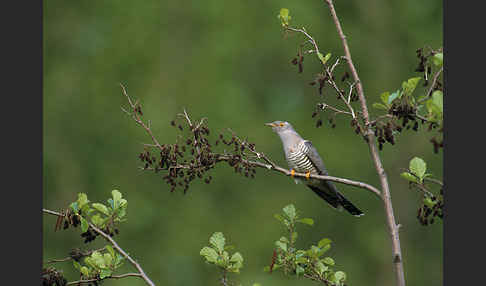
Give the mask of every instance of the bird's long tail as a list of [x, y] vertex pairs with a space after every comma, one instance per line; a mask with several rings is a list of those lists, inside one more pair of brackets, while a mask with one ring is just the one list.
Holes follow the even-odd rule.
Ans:
[[[335, 188], [330, 182], [326, 182], [326, 186], [322, 185], [316, 186], [311, 185], [307, 185], [310, 189], [314, 191], [317, 195], [323, 199], [335, 208], [339, 209], [343, 208], [351, 214], [358, 217], [364, 215], [362, 211], [355, 206], [340, 193]], [[329, 188], [333, 188], [330, 191]]]

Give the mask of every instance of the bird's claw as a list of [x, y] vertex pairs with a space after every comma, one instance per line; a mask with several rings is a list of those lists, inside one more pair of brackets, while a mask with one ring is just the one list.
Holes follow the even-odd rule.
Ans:
[[307, 180], [311, 177], [310, 176], [311, 172], [310, 171], [306, 173], [305, 176]]

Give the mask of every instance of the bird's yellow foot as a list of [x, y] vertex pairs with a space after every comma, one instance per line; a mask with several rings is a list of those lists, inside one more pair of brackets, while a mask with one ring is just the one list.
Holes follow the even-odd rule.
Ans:
[[306, 179], [309, 179], [310, 177], [311, 172], [310, 171], [305, 174]]
[[291, 169], [290, 174], [291, 177], [293, 178], [295, 174], [295, 170], [293, 169]]

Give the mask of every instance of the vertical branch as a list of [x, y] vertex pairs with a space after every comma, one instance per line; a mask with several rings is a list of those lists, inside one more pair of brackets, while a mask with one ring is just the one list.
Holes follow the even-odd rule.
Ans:
[[332, 0], [325, 0], [328, 5], [334, 22], [342, 42], [349, 67], [356, 84], [357, 91], [362, 111], [365, 128], [364, 132], [367, 139], [372, 159], [373, 159], [374, 165], [379, 177], [382, 188], [381, 194], [385, 209], [387, 222], [392, 242], [393, 260], [398, 286], [405, 286], [405, 281], [398, 229], [399, 231], [399, 227], [396, 223], [394, 216], [387, 176], [384, 169], [376, 146], [374, 134], [369, 127], [370, 125], [370, 120], [362, 85], [359, 78], [355, 67], [352, 61], [348, 45], [339, 20], [336, 13]]

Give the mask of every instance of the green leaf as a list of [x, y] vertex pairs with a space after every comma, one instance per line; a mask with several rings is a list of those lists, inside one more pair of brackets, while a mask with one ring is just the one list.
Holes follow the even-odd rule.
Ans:
[[112, 265], [113, 259], [113, 258], [110, 253], [104, 253], [103, 256], [105, 263], [105, 265], [109, 266]]
[[85, 264], [86, 264], [92, 268], [97, 268], [97, 266], [92, 257], [89, 256], [84, 259]]
[[336, 281], [343, 282], [346, 280], [346, 276], [345, 272], [341, 271], [336, 271], [334, 274]]
[[295, 220], [297, 217], [295, 206], [292, 204], [290, 204], [283, 208], [283, 211], [291, 221]]
[[243, 259], [242, 255], [238, 252], [237, 252], [233, 254], [230, 260], [231, 263], [233, 263], [232, 268], [233, 268], [235, 272], [239, 273], [239, 269], [243, 267]]
[[432, 200], [430, 197], [425, 197], [423, 200], [424, 204], [430, 208], [433, 208], [434, 207], [436, 203], [433, 201]]
[[416, 77], [408, 79], [408, 81], [402, 83], [403, 94], [407, 95], [407, 96], [412, 94], [416, 87], [418, 83], [421, 79], [421, 77]]
[[319, 52], [318, 51], [317, 55], [320, 60], [323, 63], [321, 64], [326, 64], [329, 59], [330, 59], [332, 55], [331, 53], [327, 53], [326, 56], [323, 56], [323, 54]]
[[284, 251], [285, 252], [287, 252], [287, 244], [283, 242], [279, 241], [276, 241], [275, 243], [276, 247]]
[[211, 236], [209, 241], [211, 245], [213, 245], [218, 252], [220, 252], [224, 250], [225, 243], [225, 239], [222, 233], [223, 232], [216, 232]]
[[309, 257], [314, 258], [315, 258], [319, 257], [319, 253], [320, 249], [316, 246], [312, 245], [311, 248], [306, 251], [306, 253]]
[[[127, 207], [126, 202], [124, 205], [116, 209], [116, 213], [118, 217], [118, 220], [119, 218], [121, 222], [122, 221], [121, 218], [123, 218], [126, 214], [126, 209]], [[122, 201], [125, 199], [120, 200]]]
[[387, 104], [391, 104], [395, 99], [400, 98], [401, 94], [399, 90], [396, 91], [389, 96], [388, 99]]
[[83, 233], [87, 231], [89, 227], [89, 223], [88, 222], [84, 217], [80, 216], [81, 225], [81, 229]]
[[100, 275], [100, 279], [105, 279], [103, 278], [110, 277], [112, 274], [112, 270], [108, 269], [103, 269], [102, 271], [101, 269]]
[[438, 53], [434, 55], [432, 59], [434, 64], [439, 67], [443, 65], [443, 53]]
[[322, 262], [326, 264], [331, 266], [335, 265], [335, 264], [334, 260], [330, 257], [324, 257], [326, 258], [322, 259]]
[[318, 247], [321, 248], [326, 247], [324, 246], [330, 245], [332, 241], [331, 240], [327, 238], [325, 238], [321, 239], [318, 243]]
[[290, 21], [291, 17], [289, 14], [289, 9], [285, 8], [281, 8], [278, 17], [281, 21], [282, 26], [288, 26]]
[[200, 255], [205, 257], [205, 259], [209, 262], [214, 263], [216, 262], [218, 258], [218, 254], [217, 253], [213, 248], [207, 247], [203, 247], [200, 252]]
[[298, 263], [304, 264], [308, 262], [308, 260], [306, 256], [297, 256], [296, 254], [296, 258], [295, 262]]
[[109, 198], [107, 201], [113, 210], [114, 208], [115, 210], [114, 202], [112, 198]]
[[416, 177], [411, 174], [407, 172], [404, 172], [400, 174], [401, 177], [411, 182], [418, 183], [418, 181]]
[[373, 103], [372, 107], [373, 106], [375, 108], [379, 109], [388, 110], [388, 107], [380, 103]]
[[304, 268], [298, 265], [296, 268], [296, 272], [297, 276], [300, 276], [304, 274], [305, 270]]
[[127, 205], [127, 200], [122, 198], [121, 200], [120, 198], [120, 207], [126, 207]]
[[122, 197], [122, 194], [117, 190], [112, 190], [112, 195], [114, 202], [114, 208], [116, 208], [120, 206], [120, 201]]
[[85, 193], [78, 193], [78, 200], [77, 198], [78, 208], [81, 209], [85, 204], [89, 203], [89, 199], [88, 201], [87, 196]]
[[320, 257], [321, 256], [331, 248], [331, 244], [328, 244], [324, 246], [318, 251], [318, 257]]
[[224, 267], [228, 266], [229, 262], [229, 256], [228, 252], [224, 251], [223, 251], [222, 255], [218, 257], [217, 263], [216, 264], [222, 267]]
[[438, 109], [442, 114], [443, 112], [443, 95], [442, 91], [438, 90], [437, 90], [432, 93], [432, 102]]
[[108, 216], [110, 215], [108, 209], [104, 204], [98, 203], [94, 203], [93, 202], [92, 207], [104, 214]]
[[331, 53], [327, 53], [325, 57], [324, 58], [324, 63], [325, 63], [331, 58], [332, 54]]
[[123, 264], [123, 260], [125, 259], [120, 253], [116, 253], [115, 261], [114, 265], [117, 267], [121, 266]]
[[381, 99], [384, 104], [388, 104], [388, 99], [390, 95], [390, 93], [388, 92], [383, 92], [380, 96]]
[[96, 266], [98, 268], [105, 268], [106, 265], [105, 262], [103, 255], [98, 251], [94, 251], [90, 256], [92, 261]]
[[97, 214], [91, 217], [91, 219], [92, 223], [96, 226], [99, 227], [103, 226], [103, 225], [105, 221], [99, 214]]
[[79, 209], [78, 204], [77, 202], [74, 202], [70, 204], [70, 208], [76, 213], [78, 213]]
[[88, 205], [90, 204], [85, 204], [81, 209], [80, 207], [80, 212], [82, 212], [83, 216], [87, 217], [88, 216], [95, 210]]
[[241, 254], [239, 252], [235, 252], [232, 256], [230, 260], [230, 262], [238, 262], [242, 263], [243, 262], [243, 258]]
[[426, 164], [424, 160], [418, 157], [415, 157], [410, 161], [409, 166], [410, 171], [420, 179], [420, 181], [422, 180], [424, 175], [426, 171]]
[[312, 226], [314, 223], [313, 219], [309, 218], [303, 218], [296, 221], [298, 222]]
[[89, 274], [89, 270], [86, 266], [82, 266], [80, 269], [80, 271], [85, 277], [89, 277], [90, 276]]
[[322, 263], [324, 262], [319, 261], [315, 264], [315, 266], [317, 271], [319, 275], [321, 275], [329, 268]]
[[279, 240], [284, 243], [290, 243], [287, 237], [282, 236]]
[[73, 260], [73, 266], [79, 271], [81, 271], [81, 266], [82, 268], [81, 263], [80, 265], [77, 261]]
[[110, 245], [106, 245], [105, 247], [110, 255], [113, 257], [111, 258], [115, 258], [116, 256], [116, 254], [114, 250]]

